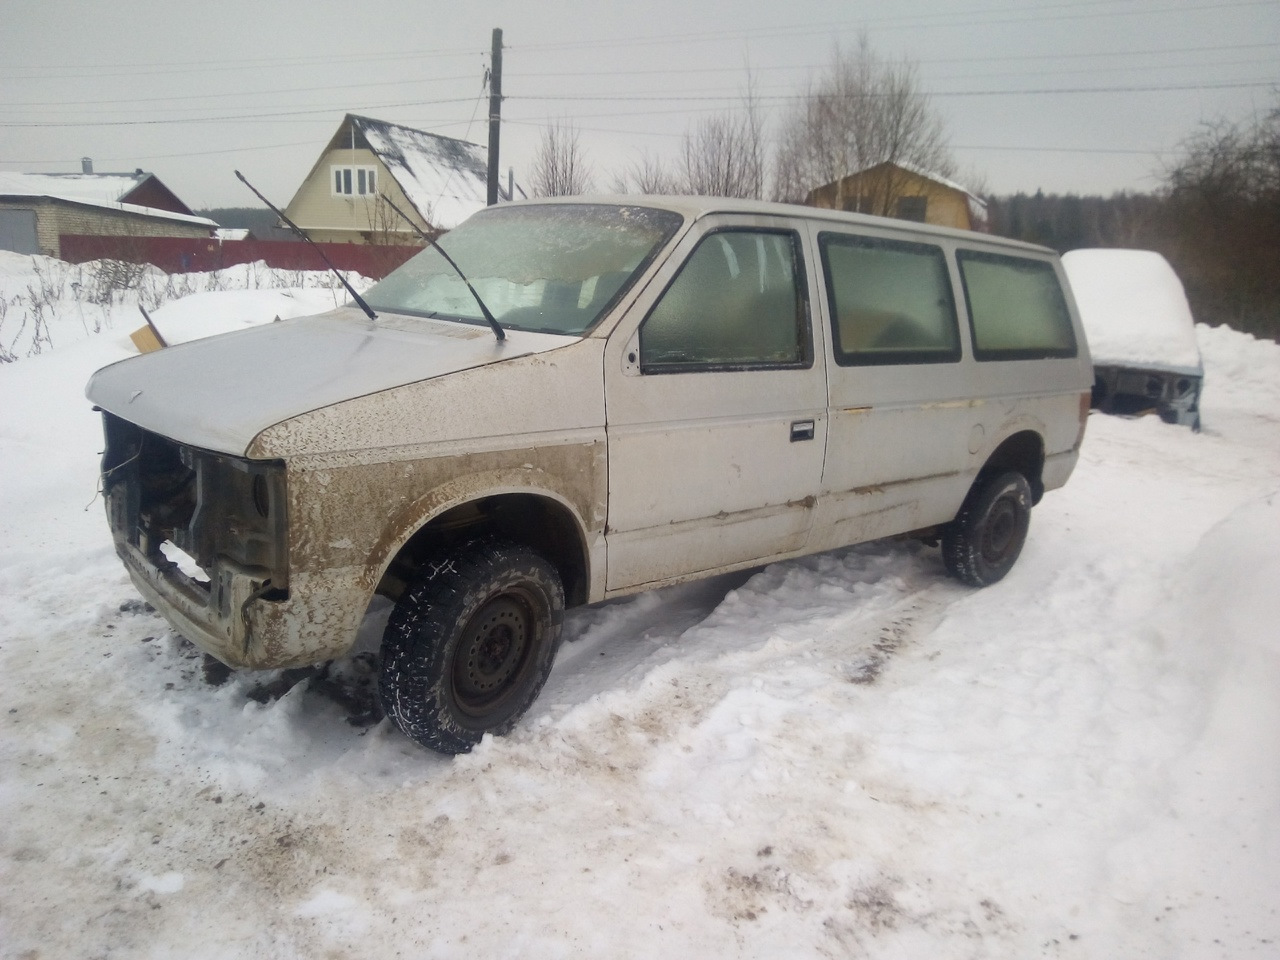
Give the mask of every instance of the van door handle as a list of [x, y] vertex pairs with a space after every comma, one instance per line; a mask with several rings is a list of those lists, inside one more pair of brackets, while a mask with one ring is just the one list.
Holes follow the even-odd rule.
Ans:
[[791, 442], [813, 440], [815, 436], [815, 421], [811, 419], [805, 420], [792, 421], [790, 428], [790, 438]]

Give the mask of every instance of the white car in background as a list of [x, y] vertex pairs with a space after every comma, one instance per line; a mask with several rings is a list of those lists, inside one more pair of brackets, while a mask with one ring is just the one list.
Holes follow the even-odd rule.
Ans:
[[1203, 367], [1194, 329], [1194, 322], [1181, 281], [1163, 255], [1152, 251], [1125, 249], [1081, 249], [1067, 252], [1062, 259], [1087, 336], [1095, 373], [1092, 406], [1107, 413], [1136, 416], [1154, 412], [1166, 422], [1200, 427], [1199, 404], [1203, 380]]

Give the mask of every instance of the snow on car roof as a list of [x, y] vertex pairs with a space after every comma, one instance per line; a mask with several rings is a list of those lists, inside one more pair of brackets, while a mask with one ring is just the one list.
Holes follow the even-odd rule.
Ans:
[[1122, 249], [1080, 249], [1066, 253], [1061, 259], [1078, 306], [1094, 363], [1148, 367], [1199, 374], [1202, 366], [1191, 313], [1181, 281], [1164, 257], [1153, 251]]

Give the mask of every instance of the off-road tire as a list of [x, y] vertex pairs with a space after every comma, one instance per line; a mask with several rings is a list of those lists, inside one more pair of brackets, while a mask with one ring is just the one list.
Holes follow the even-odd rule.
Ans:
[[562, 582], [554, 566], [527, 548], [503, 541], [486, 540], [465, 544], [424, 563], [395, 606], [384, 632], [378, 694], [386, 713], [408, 737], [422, 745], [445, 754], [467, 753], [486, 733], [500, 735], [509, 731], [535, 700], [549, 674], [559, 641], [564, 602]]
[[1025, 542], [1029, 526], [1032, 493], [1026, 478], [1020, 473], [1011, 471], [975, 482], [954, 521], [944, 528], [941, 541], [942, 556], [948, 573], [971, 586], [986, 586], [1001, 580], [1015, 563]]

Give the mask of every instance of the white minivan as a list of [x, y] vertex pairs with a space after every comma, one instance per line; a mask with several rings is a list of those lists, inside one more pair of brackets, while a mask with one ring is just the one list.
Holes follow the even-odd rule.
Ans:
[[1033, 504], [1071, 475], [1083, 437], [1093, 375], [1079, 319], [1055, 252], [990, 236], [833, 211], [727, 199], [643, 197], [518, 202], [485, 209], [430, 247], [367, 291], [361, 304], [173, 347], [111, 365], [93, 375], [86, 394], [104, 413], [103, 489], [116, 547], [138, 588], [184, 636], [232, 667], [270, 668], [317, 663], [346, 654], [375, 593], [395, 601], [383, 641], [379, 694], [387, 712], [412, 739], [443, 752], [465, 752], [486, 733], [507, 732], [537, 696], [554, 659], [563, 608], [887, 536], [912, 535], [940, 543], [947, 570], [971, 585], [998, 581], [1019, 556]]

